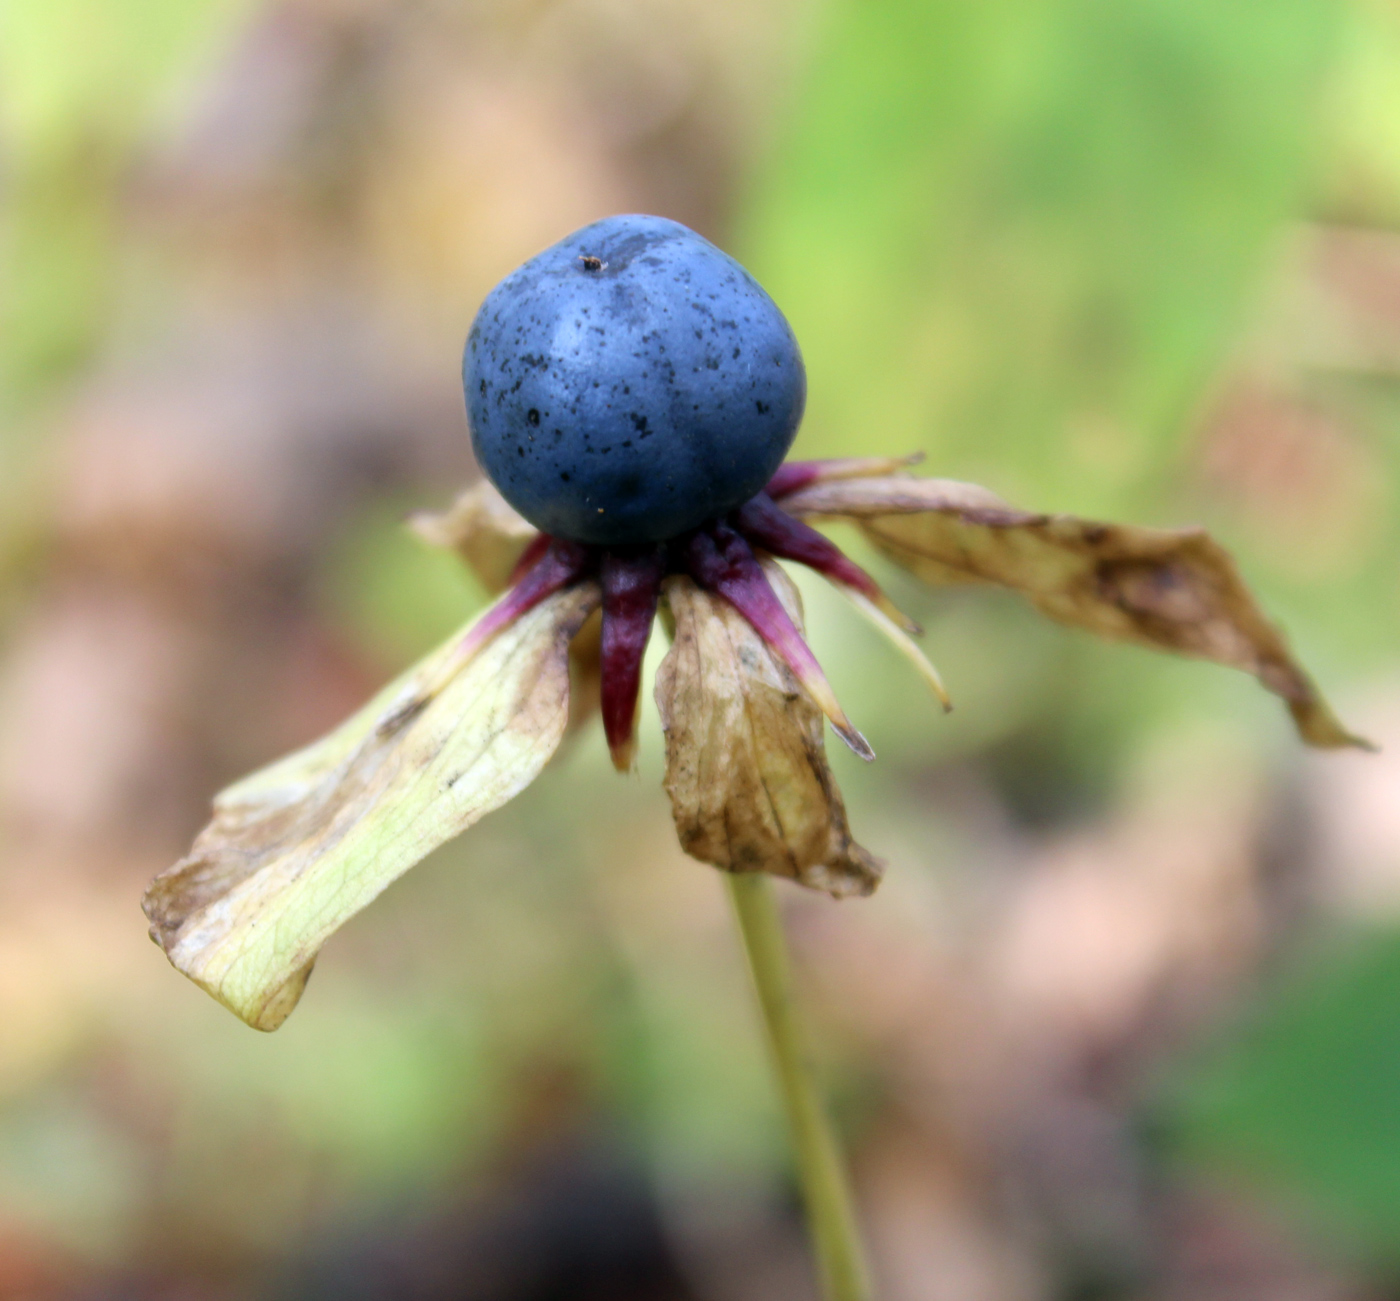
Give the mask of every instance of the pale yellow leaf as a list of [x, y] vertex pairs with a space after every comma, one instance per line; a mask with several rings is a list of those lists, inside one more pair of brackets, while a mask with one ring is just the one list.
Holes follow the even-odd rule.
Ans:
[[[686, 577], [672, 577], [666, 581], [665, 596], [674, 626], [674, 641], [657, 673], [656, 694], [666, 741], [666, 787], [682, 847], [694, 857], [734, 872], [766, 871], [839, 896], [872, 892], [883, 867], [851, 838], [843, 803], [825, 758], [822, 712], [785, 665], [774, 656], [752, 627], [726, 600], [701, 590]], [[769, 579], [800, 629], [802, 608], [794, 586], [777, 565], [766, 562]]]
[[1201, 528], [1165, 530], [1091, 521], [1068, 515], [1034, 514], [1014, 509], [984, 488], [958, 482], [900, 477], [823, 482], [784, 498], [782, 507], [797, 516], [853, 519], [881, 551], [931, 584], [991, 583], [1018, 590], [1048, 617], [1102, 636], [1206, 659], [1248, 671], [1286, 702], [1304, 740], [1319, 747], [1368, 745], [1343, 727], [1289, 650], [1282, 632], [1263, 615], [1228, 553]]
[[326, 738], [234, 784], [215, 799], [213, 820], [197, 840], [190, 855], [153, 881], [144, 901], [153, 934], [174, 965], [253, 1027], [274, 1030], [295, 1006], [320, 947], [335, 930], [432, 850], [514, 796], [533, 780], [559, 745], [569, 714], [568, 646], [600, 599], [596, 585], [588, 582], [557, 593], [501, 632], [453, 675], [444, 675], [466, 628], [414, 667]]

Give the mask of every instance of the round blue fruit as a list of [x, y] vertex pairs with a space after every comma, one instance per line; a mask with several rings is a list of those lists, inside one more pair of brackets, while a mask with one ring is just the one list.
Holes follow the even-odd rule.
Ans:
[[665, 541], [737, 507], [761, 490], [787, 454], [803, 413], [807, 383], [798, 345], [781, 311], [740, 264], [682, 224], [650, 215], [611, 217], [583, 228], [519, 267], [494, 288], [479, 310], [466, 344], [463, 373], [473, 446], [481, 467], [515, 509], [544, 533], [585, 543], [619, 545]]

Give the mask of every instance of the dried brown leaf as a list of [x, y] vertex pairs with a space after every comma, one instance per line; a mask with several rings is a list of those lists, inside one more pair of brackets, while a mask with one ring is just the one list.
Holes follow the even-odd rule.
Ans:
[[[673, 577], [666, 582], [665, 595], [674, 624], [674, 642], [658, 670], [655, 690], [666, 740], [667, 764], [665, 782], [682, 848], [694, 857], [731, 872], [766, 871], [839, 896], [872, 893], [880, 878], [883, 866], [851, 838], [841, 797], [825, 759], [822, 711], [748, 623], [728, 602], [697, 587], [686, 577]], [[774, 563], [764, 565], [772, 584], [800, 628], [802, 607], [794, 586]]]
[[1067, 515], [1034, 514], [1014, 509], [984, 488], [952, 481], [892, 477], [821, 483], [800, 491], [783, 500], [783, 508], [799, 516], [854, 519], [880, 551], [933, 584], [993, 583], [1020, 591], [1046, 616], [1101, 636], [1210, 660], [1247, 671], [1286, 702], [1303, 739], [1316, 747], [1368, 746], [1344, 728], [1290, 652], [1283, 634], [1261, 613], [1229, 554], [1201, 528], [1165, 530], [1090, 521]]

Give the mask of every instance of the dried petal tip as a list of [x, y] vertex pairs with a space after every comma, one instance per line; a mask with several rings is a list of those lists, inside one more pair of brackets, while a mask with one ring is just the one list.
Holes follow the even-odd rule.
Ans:
[[945, 713], [951, 712], [953, 708], [952, 700], [937, 669], [902, 627], [892, 619], [886, 609], [854, 589], [842, 588], [844, 592], [855, 606], [911, 663], [940, 703]]
[[[833, 698], [831, 704], [835, 706], [835, 715], [831, 707], [822, 704], [823, 710], [837, 734], [852, 752], [866, 762], [872, 762], [876, 757], [875, 752], [866, 739], [841, 713]], [[810, 685], [804, 681], [810, 692]]]

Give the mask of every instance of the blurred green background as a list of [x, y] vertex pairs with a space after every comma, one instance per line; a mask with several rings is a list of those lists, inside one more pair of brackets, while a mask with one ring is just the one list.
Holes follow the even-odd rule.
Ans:
[[891, 866], [876, 898], [843, 904], [782, 890], [885, 1301], [1395, 1297], [1400, 1286], [1400, 9], [1390, 0], [1281, 0], [1266, 6], [1136, 0], [11, 0], [0, 6], [0, 1298], [750, 1298], [812, 1297], [785, 1143], [719, 881], [677, 850], [661, 785], [659, 725], [648, 700], [638, 778], [614, 777], [597, 729], [580, 733], [527, 795], [434, 855], [330, 943], [299, 1011], [273, 1038], [257, 1036], [175, 974], [146, 939], [137, 901], [146, 879], [181, 855], [220, 785], [326, 728], [485, 600], [466, 574], [401, 529], [409, 510], [444, 504], [474, 477], [457, 379], [460, 346], [479, 301], [501, 274], [580, 224], [615, 211], [655, 211], [689, 223], [746, 262], [789, 315], [807, 358], [811, 396], [799, 455], [928, 453], [928, 472], [983, 483], [1021, 506], [1215, 530], [1351, 726], [1389, 746], [1379, 756], [1302, 754], [1277, 703], [1240, 674], [1088, 642], [995, 592], [927, 592], [880, 571], [919, 620], [958, 706], [944, 719], [903, 663], [805, 576], [811, 642], [880, 759], [870, 768], [833, 754], [857, 836]]

